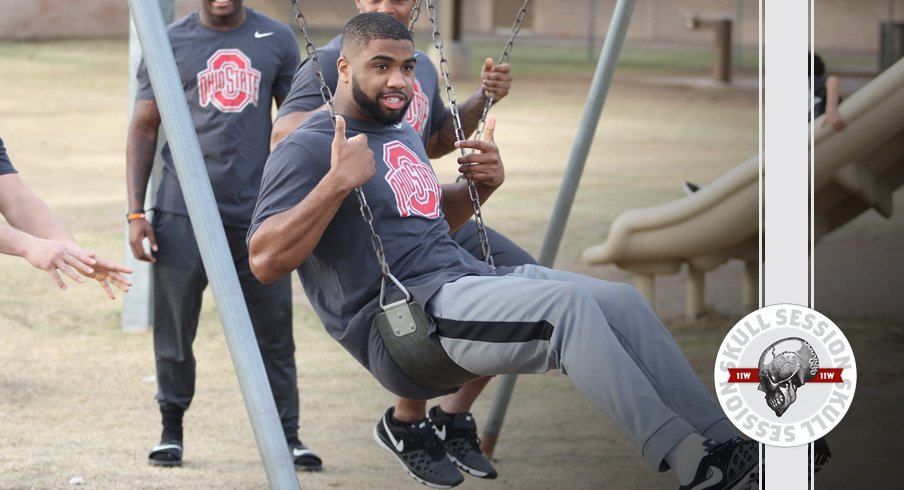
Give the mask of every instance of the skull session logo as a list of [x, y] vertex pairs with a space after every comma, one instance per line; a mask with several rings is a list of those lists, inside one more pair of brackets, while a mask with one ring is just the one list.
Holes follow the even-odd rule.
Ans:
[[714, 377], [718, 398], [729, 419], [746, 435], [765, 444], [786, 447], [809, 443], [828, 433], [846, 413], [853, 398], [856, 382], [856, 366], [853, 353], [843, 333], [827, 318], [814, 310], [796, 305], [772, 305], [752, 313], [735, 325], [722, 343], [716, 361]]

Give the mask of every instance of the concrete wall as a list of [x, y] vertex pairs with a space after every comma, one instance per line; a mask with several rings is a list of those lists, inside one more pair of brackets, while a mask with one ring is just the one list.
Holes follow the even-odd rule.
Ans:
[[[126, 0], [81, 0], [68, 2], [56, 0], [0, 0], [0, 39], [40, 39], [78, 37], [118, 37], [127, 35], [128, 6]], [[755, 0], [638, 0], [628, 40], [645, 42], [709, 44], [713, 38], [710, 32], [688, 30], [683, 23], [685, 16], [693, 14], [708, 18], [727, 16], [740, 19], [734, 31], [748, 47], [757, 44], [759, 2]], [[879, 22], [889, 19], [890, 5], [894, 8], [896, 21], [904, 22], [904, 0], [816, 0], [815, 13], [816, 20], [815, 35], [817, 49], [822, 51], [843, 50], [875, 52], [878, 48]], [[617, 0], [532, 0], [525, 33], [540, 37], [585, 39], [591, 30], [591, 4], [596, 3], [596, 14], [592, 21], [598, 38], [603, 38]], [[466, 34], [494, 34], [509, 29], [522, 0], [463, 0]], [[352, 0], [304, 0], [302, 4], [311, 26], [320, 29], [339, 29], [356, 10]], [[287, 23], [294, 23], [289, 0], [245, 0], [246, 5]], [[201, 0], [175, 0], [177, 18], [198, 7]], [[425, 32], [429, 26], [423, 11], [417, 29]]]

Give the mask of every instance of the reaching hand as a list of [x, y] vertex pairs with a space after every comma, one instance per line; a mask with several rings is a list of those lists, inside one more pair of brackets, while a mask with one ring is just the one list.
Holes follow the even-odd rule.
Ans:
[[101, 257], [96, 257], [93, 274], [89, 276], [96, 280], [110, 299], [115, 299], [115, 296], [110, 286], [110, 282], [124, 293], [129, 291], [132, 282], [123, 274], [132, 274], [132, 269]]
[[376, 170], [373, 151], [369, 148], [366, 134], [359, 134], [349, 139], [345, 138], [346, 122], [342, 116], [336, 116], [335, 131], [334, 139], [332, 143], [331, 171], [348, 191], [362, 185], [374, 175]]
[[481, 89], [488, 98], [492, 94], [495, 103], [499, 101], [507, 95], [512, 85], [512, 77], [510, 73], [510, 65], [507, 63], [495, 66], [492, 58], [487, 58], [481, 70]]
[[99, 257], [93, 252], [88, 251], [74, 245], [69, 245], [53, 240], [35, 238], [33, 242], [28, 245], [28, 249], [24, 256], [34, 267], [46, 271], [58, 287], [65, 290], [67, 286], [60, 275], [61, 272], [77, 283], [84, 283], [83, 276], [97, 280], [110, 299], [116, 299], [109, 285], [110, 281], [125, 293], [132, 284], [123, 274], [129, 274], [133, 271], [127, 267]]
[[845, 121], [836, 113], [831, 113], [827, 112], [822, 124], [823, 126], [830, 125], [836, 131], [841, 131], [845, 129], [847, 125]]
[[85, 281], [78, 273], [88, 277], [95, 272], [93, 268], [96, 262], [95, 255], [76, 246], [69, 245], [53, 240], [36, 238], [27, 245], [27, 250], [23, 256], [32, 266], [47, 272], [60, 289], [67, 289], [66, 285], [59, 274], [61, 272], [77, 283], [81, 283]]
[[464, 177], [494, 189], [500, 186], [505, 180], [504, 168], [498, 148], [494, 140], [494, 133], [496, 121], [495, 116], [488, 116], [484, 131], [485, 141], [475, 140], [461, 140], [454, 145], [458, 148], [462, 148], [479, 150], [479, 152], [470, 152], [458, 158], [459, 166], [458, 170]]

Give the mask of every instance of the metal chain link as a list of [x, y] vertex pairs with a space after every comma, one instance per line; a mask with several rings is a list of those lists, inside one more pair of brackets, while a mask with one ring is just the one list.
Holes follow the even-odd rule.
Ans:
[[421, 6], [423, 0], [416, 0], [416, 3], [412, 10], [410, 14], [409, 27], [408, 25], [409, 31], [413, 33], [414, 27], [418, 19], [420, 14]]
[[[514, 41], [521, 29], [527, 13], [527, 8], [530, 0], [525, 0], [516, 16], [516, 19], [513, 25], [510, 37], [496, 65], [508, 63], [509, 59], [510, 53], [514, 45]], [[474, 139], [481, 139], [484, 133], [486, 121], [490, 108], [494, 102], [494, 96], [491, 92], [486, 98], [481, 117], [478, 123]]]
[[[292, 0], [293, 9], [295, 13], [296, 23], [305, 40], [305, 50], [320, 83], [320, 93], [328, 111], [334, 128], [336, 123], [336, 114], [332, 102], [333, 95], [331, 90], [326, 84], [321, 65], [307, 30], [307, 22], [297, 0]], [[382, 242], [373, 225], [373, 215], [361, 187], [355, 187], [354, 192], [359, 205], [360, 214], [369, 228], [371, 243], [384, 280], [391, 275], [389, 266], [386, 260]], [[394, 283], [399, 284], [396, 280], [392, 278]], [[381, 289], [381, 303], [382, 301], [382, 287]]]
[[[440, 56], [440, 69], [448, 97], [457, 142], [465, 139], [462, 127], [455, 91], [451, 81], [449, 62], [445, 56], [443, 39], [439, 31], [436, 16], [436, 10], [433, 0], [426, 0], [427, 13], [432, 25], [432, 35], [433, 43]], [[494, 267], [494, 263], [486, 230], [484, 225], [479, 196], [473, 179], [466, 178], [469, 196], [472, 206], [482, 252], [484, 256], [484, 261]], [[466, 155], [465, 148], [460, 148], [461, 156]]]

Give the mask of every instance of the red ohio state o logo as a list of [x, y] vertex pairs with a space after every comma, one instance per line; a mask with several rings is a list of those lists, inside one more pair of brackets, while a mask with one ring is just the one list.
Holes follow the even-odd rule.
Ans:
[[414, 152], [398, 140], [383, 144], [383, 151], [384, 163], [390, 168], [385, 177], [395, 195], [397, 207], [401, 217], [408, 217], [414, 215], [430, 218], [437, 218], [440, 214], [441, 189], [431, 167], [420, 160]]
[[251, 67], [251, 60], [241, 51], [237, 49], [219, 49], [207, 60], [207, 68], [197, 74], [198, 81], [199, 99], [201, 107], [206, 107], [211, 104], [222, 112], [227, 112], [231, 113], [240, 112], [250, 104], [257, 106], [258, 102], [261, 72]]

